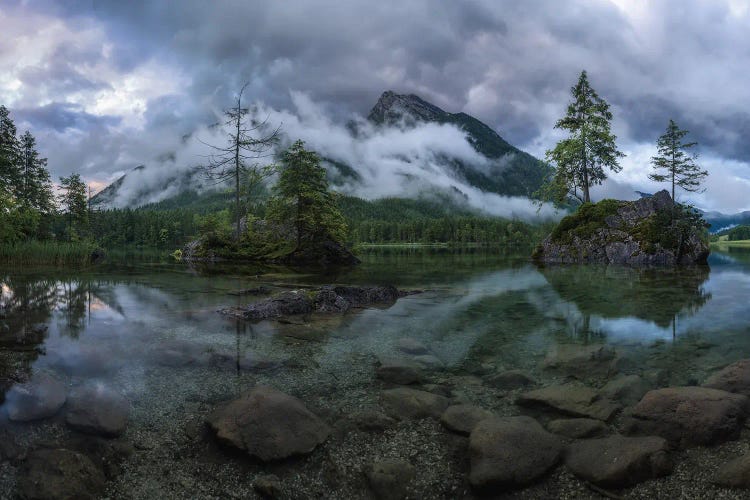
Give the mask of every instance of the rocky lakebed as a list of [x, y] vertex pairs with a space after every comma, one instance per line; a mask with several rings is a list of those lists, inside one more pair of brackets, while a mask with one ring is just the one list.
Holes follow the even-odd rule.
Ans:
[[[46, 322], [30, 313], [34, 300], [17, 309], [16, 296], [4, 291], [2, 381], [5, 387], [0, 424], [0, 498], [747, 498], [750, 494], [750, 358], [742, 339], [722, 342], [674, 330], [675, 337], [607, 338], [591, 326], [571, 339], [562, 297], [532, 268], [511, 266], [488, 282], [441, 283], [437, 280], [404, 280], [407, 287], [316, 284], [279, 286], [270, 279], [241, 289], [236, 280], [220, 281], [206, 298], [209, 280], [183, 275], [169, 280], [101, 282], [75, 339], [65, 319], [70, 310], [53, 308]], [[501, 306], [495, 292], [499, 282], [507, 286]], [[499, 316], [506, 336], [491, 333]], [[528, 319], [529, 302], [540, 310], [534, 321]]]

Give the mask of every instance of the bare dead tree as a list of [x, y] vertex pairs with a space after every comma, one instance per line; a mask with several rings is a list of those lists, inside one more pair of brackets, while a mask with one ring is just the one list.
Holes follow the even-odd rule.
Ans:
[[226, 145], [222, 146], [202, 142], [213, 151], [206, 157], [206, 164], [202, 166], [204, 175], [218, 184], [233, 180], [235, 193], [236, 229], [235, 236], [238, 242], [241, 234], [241, 184], [246, 184], [248, 196], [265, 179], [274, 173], [273, 165], [262, 165], [261, 160], [273, 155], [273, 146], [278, 142], [280, 126], [269, 128], [268, 118], [262, 121], [246, 119], [249, 112], [248, 108], [242, 108], [242, 96], [249, 83], [245, 83], [238, 94], [235, 106], [224, 110], [225, 121], [223, 125], [227, 141]]

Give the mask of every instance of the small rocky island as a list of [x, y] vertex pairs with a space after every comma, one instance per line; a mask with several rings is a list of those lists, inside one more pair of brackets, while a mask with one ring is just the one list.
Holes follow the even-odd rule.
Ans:
[[553, 231], [534, 251], [533, 258], [540, 263], [591, 263], [633, 265], [680, 265], [705, 264], [709, 254], [709, 246], [704, 222], [694, 210], [674, 203], [668, 192], [664, 190], [651, 196], [630, 202], [609, 199], [582, 205], [575, 213], [564, 218]]

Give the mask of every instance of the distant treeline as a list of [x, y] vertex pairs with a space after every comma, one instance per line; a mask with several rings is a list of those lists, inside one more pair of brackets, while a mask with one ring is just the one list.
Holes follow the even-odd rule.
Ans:
[[[541, 225], [534, 225], [519, 220], [477, 215], [446, 200], [387, 198], [370, 201], [355, 197], [339, 196], [338, 203], [348, 225], [348, 242], [354, 244], [413, 243], [486, 244], [500, 245], [536, 243], [550, 228]], [[221, 206], [225, 207], [231, 193], [212, 193], [208, 194], [184, 193], [177, 198], [136, 209], [94, 211], [89, 215], [90, 233], [104, 248], [131, 247], [173, 249], [181, 247], [192, 237], [199, 233]], [[249, 210], [255, 217], [263, 217], [263, 206], [259, 205]]]
[[349, 226], [349, 238], [354, 243], [404, 243], [507, 244], [525, 244], [536, 243], [549, 228], [530, 224], [519, 220], [479, 215], [446, 200], [387, 198], [370, 201], [352, 197], [341, 197], [340, 204]]
[[733, 241], [750, 240], [750, 226], [745, 225], [741, 225], [735, 227], [726, 232], [729, 241]]

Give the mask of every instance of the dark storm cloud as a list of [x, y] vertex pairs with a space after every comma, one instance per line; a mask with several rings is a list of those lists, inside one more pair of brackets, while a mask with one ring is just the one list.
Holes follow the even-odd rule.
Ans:
[[[229, 105], [242, 82], [249, 82], [248, 96], [277, 108], [291, 107], [290, 90], [303, 91], [341, 121], [352, 113], [365, 114], [385, 89], [417, 94], [450, 111], [466, 111], [496, 128], [508, 141], [541, 154], [555, 136], [551, 126], [564, 111], [571, 87], [582, 69], [588, 69], [593, 86], [612, 104], [619, 139], [626, 149], [630, 144], [653, 143], [671, 117], [690, 131], [704, 153], [722, 159], [746, 162], [750, 159], [750, 115], [742, 108], [750, 99], [750, 88], [744, 84], [750, 76], [750, 19], [742, 2], [701, 0], [621, 1], [592, 0], [462, 1], [401, 0], [392, 2], [287, 0], [282, 2], [226, 0], [221, 2], [156, 0], [133, 2], [97, 0], [66, 1], [32, 0], [9, 3], [15, 8], [47, 15], [75, 26], [94, 22], [100, 24], [109, 44], [108, 52], [99, 46], [60, 46], [56, 58], [23, 72], [24, 92], [48, 106], [48, 101], [63, 102], [69, 92], [106, 85], [118, 88], [117, 76], [99, 81], [78, 69], [104, 60], [124, 76], [150, 63], [163, 68], [165, 80], [176, 71], [185, 79], [180, 88], [146, 99], [142, 115], [143, 134], [182, 135], [216, 120], [216, 110]], [[110, 155], [117, 146], [129, 152], [100, 167], [107, 172], [124, 164], [135, 149], [126, 140], [105, 140]], [[91, 157], [103, 158], [98, 150]]]
[[22, 108], [15, 111], [15, 116], [19, 123], [26, 124], [37, 132], [41, 129], [50, 129], [62, 134], [70, 129], [87, 132], [93, 129], [105, 129], [111, 126], [116, 126], [121, 122], [121, 118], [116, 116], [108, 116], [94, 115], [81, 110], [78, 106], [67, 103], [60, 103], [56, 102], [47, 105], [26, 109]]

